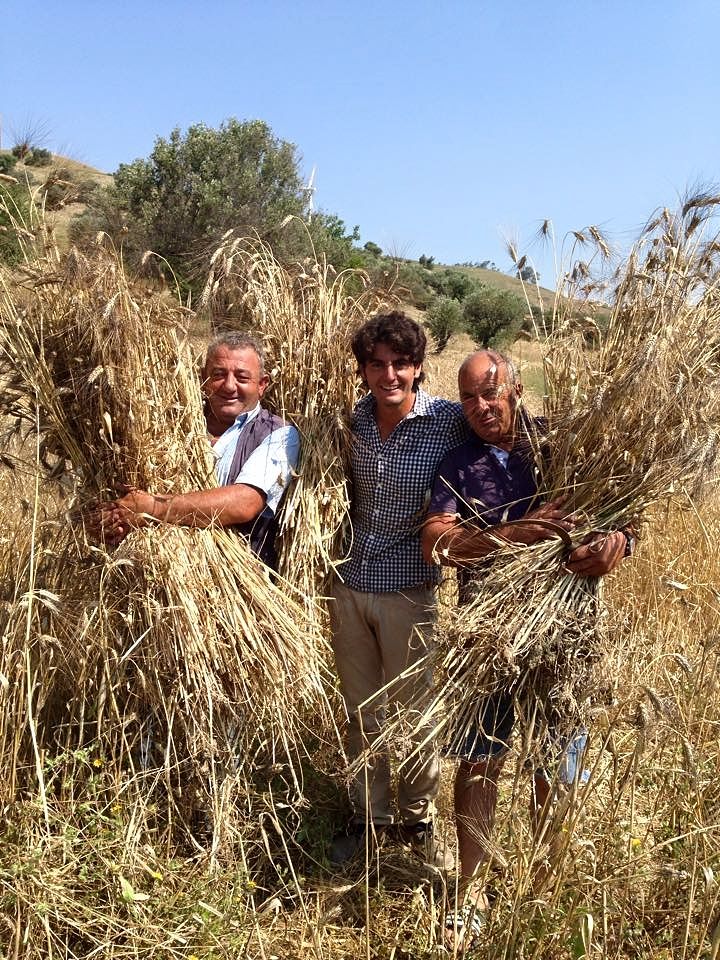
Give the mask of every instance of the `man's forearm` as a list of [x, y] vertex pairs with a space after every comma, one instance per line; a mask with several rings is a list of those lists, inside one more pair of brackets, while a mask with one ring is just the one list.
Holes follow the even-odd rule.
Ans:
[[462, 525], [456, 522], [430, 521], [423, 532], [423, 547], [427, 561], [431, 561], [433, 557], [445, 566], [463, 566], [482, 559], [502, 545], [505, 540], [502, 525], [482, 530], [477, 527]]
[[139, 491], [132, 492], [118, 502], [121, 506], [137, 515], [172, 524], [202, 528], [215, 524], [224, 527], [254, 520], [264, 508], [265, 498], [257, 489], [243, 484], [235, 484], [229, 486], [168, 496], [158, 496]]

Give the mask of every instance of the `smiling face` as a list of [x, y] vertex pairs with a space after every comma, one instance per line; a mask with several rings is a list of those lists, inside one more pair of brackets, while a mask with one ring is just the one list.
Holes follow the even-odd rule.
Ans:
[[522, 384], [508, 382], [508, 369], [502, 357], [489, 351], [478, 351], [464, 362], [459, 371], [459, 393], [465, 416], [473, 432], [483, 441], [507, 450], [511, 450], [514, 440], [514, 426], [518, 399], [522, 392]]
[[376, 401], [379, 413], [391, 413], [402, 418], [413, 408], [415, 397], [413, 386], [422, 369], [422, 365], [417, 365], [407, 356], [397, 353], [387, 343], [379, 342], [374, 348], [370, 357], [360, 368], [365, 382]]
[[230, 348], [222, 344], [208, 358], [204, 372], [204, 390], [207, 401], [207, 413], [208, 429], [212, 436], [218, 436], [231, 425], [240, 414], [251, 411], [256, 406], [266, 390], [269, 378], [263, 373], [258, 355], [252, 347]]

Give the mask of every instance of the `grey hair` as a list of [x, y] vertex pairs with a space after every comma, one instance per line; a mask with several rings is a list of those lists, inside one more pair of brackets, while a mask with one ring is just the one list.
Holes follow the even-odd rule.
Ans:
[[224, 331], [219, 334], [208, 344], [204, 366], [206, 370], [210, 361], [220, 348], [225, 347], [230, 350], [250, 348], [257, 354], [260, 366], [260, 375], [265, 376], [265, 359], [263, 346], [257, 338], [251, 334], [244, 331]]

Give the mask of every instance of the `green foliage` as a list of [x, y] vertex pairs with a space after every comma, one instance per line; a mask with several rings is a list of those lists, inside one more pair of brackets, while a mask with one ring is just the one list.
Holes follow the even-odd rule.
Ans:
[[23, 253], [22, 246], [15, 227], [29, 222], [30, 197], [26, 188], [19, 184], [7, 184], [0, 182], [0, 263], [12, 266], [23, 259]]
[[139, 255], [148, 248], [165, 257], [178, 272], [188, 278], [204, 275], [217, 242], [229, 228], [245, 234], [256, 231], [282, 255], [283, 225], [288, 217], [303, 215], [308, 195], [299, 173], [295, 146], [275, 137], [266, 122], [229, 119], [216, 130], [202, 124], [191, 126], [184, 135], [176, 128], [167, 139], [158, 137], [150, 157], [119, 166], [113, 189], [95, 197], [98, 208], [73, 232], [82, 233], [89, 223], [100, 224], [111, 233], [119, 222], [126, 233], [114, 238], [123, 241], [127, 253]]
[[465, 301], [463, 309], [466, 328], [479, 347], [502, 347], [514, 341], [522, 327], [526, 311], [526, 305], [520, 297], [508, 291], [502, 291], [483, 285], [468, 297]]
[[31, 147], [30, 152], [25, 155], [24, 161], [27, 166], [44, 166], [50, 164], [52, 161], [52, 154], [48, 149], [36, 147]]
[[421, 255], [418, 260], [419, 264], [428, 270], [432, 270], [435, 265], [435, 260], [434, 256]]
[[457, 300], [444, 296], [440, 296], [431, 303], [426, 313], [425, 322], [432, 335], [436, 345], [436, 352], [441, 352], [447, 344], [450, 337], [462, 328], [463, 314], [461, 305]]
[[374, 257], [378, 257], [382, 256], [383, 251], [379, 245], [371, 241], [368, 241], [363, 248], [368, 254]]
[[17, 158], [10, 152], [2, 151], [0, 154], [0, 173], [9, 175], [17, 162]]
[[517, 272], [518, 278], [527, 283], [538, 284], [540, 279], [540, 275], [531, 264], [526, 264]]
[[427, 284], [436, 294], [462, 302], [474, 290], [478, 287], [478, 283], [463, 271], [452, 269], [445, 269], [433, 272], [432, 276], [427, 277]]
[[295, 227], [295, 240], [290, 230], [284, 241], [285, 253], [295, 259], [300, 259], [313, 250], [318, 257], [324, 256], [338, 270], [354, 267], [362, 267], [366, 264], [363, 255], [355, 246], [360, 236], [357, 224], [350, 233], [343, 220], [336, 215], [320, 211], [314, 214], [309, 222], [298, 221], [288, 226]]

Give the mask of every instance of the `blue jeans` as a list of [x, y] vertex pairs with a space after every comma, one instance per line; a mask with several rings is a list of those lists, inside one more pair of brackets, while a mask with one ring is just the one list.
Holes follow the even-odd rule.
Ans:
[[[512, 697], [504, 692], [491, 695], [479, 702], [475, 721], [469, 728], [461, 746], [454, 754], [467, 762], [476, 763], [502, 756], [509, 748], [515, 721], [515, 711]], [[591, 773], [581, 767], [588, 740], [587, 730], [581, 728], [569, 737], [557, 737], [553, 744], [556, 761], [556, 780], [564, 785], [586, 784]], [[542, 776], [549, 782], [553, 779], [552, 771], [543, 767], [536, 769], [535, 774]]]

